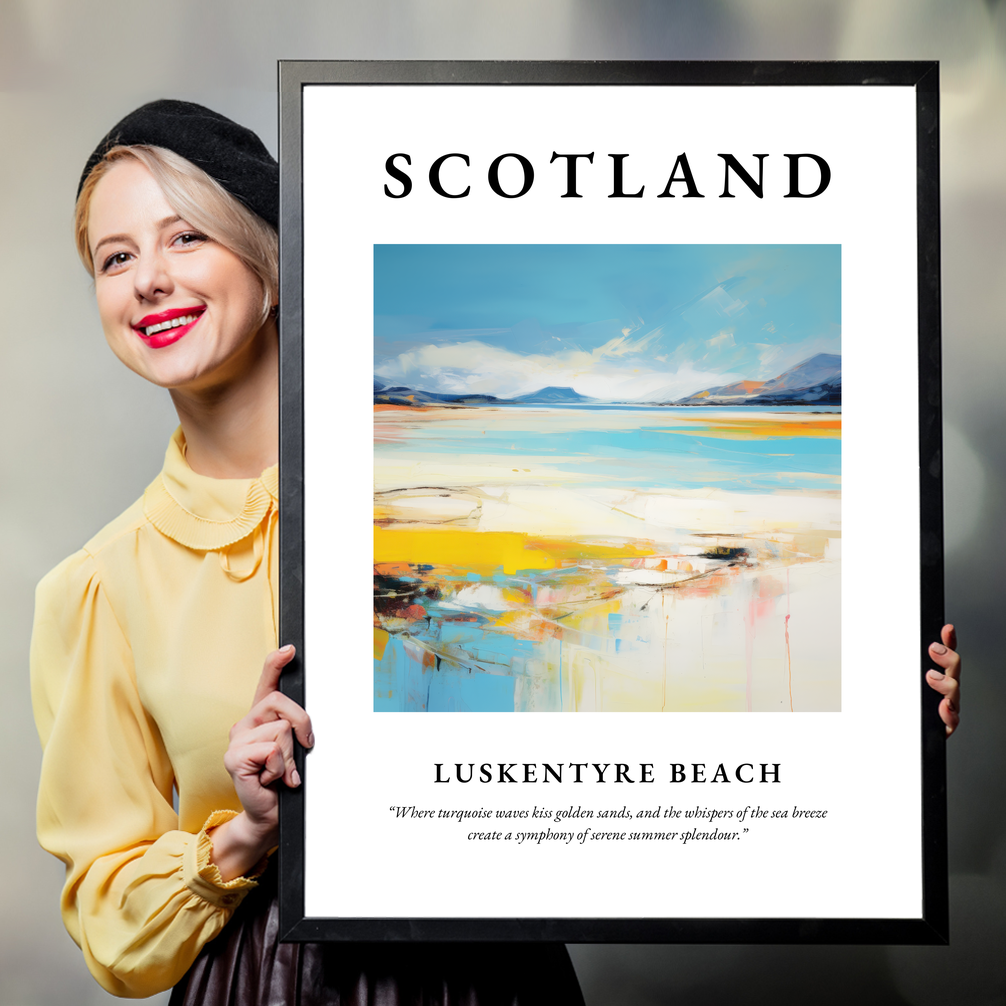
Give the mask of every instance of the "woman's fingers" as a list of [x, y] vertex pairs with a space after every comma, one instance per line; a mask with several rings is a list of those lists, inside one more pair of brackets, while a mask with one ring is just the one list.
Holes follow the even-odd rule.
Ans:
[[941, 632], [941, 642], [931, 644], [929, 648], [929, 656], [942, 670], [930, 669], [926, 676], [928, 685], [944, 696], [939, 706], [939, 714], [945, 725], [947, 737], [951, 735], [958, 726], [960, 718], [960, 684], [959, 679], [961, 667], [960, 655], [956, 652], [957, 640], [954, 626], [949, 624], [944, 626]]
[[[938, 708], [940, 718], [944, 722], [946, 733], [948, 737], [954, 732], [959, 724], [960, 718], [959, 710], [956, 701], [956, 695], [947, 695], [941, 701]], [[932, 677], [939, 672], [930, 671], [928, 675], [929, 683], [932, 687], [939, 689]], [[951, 679], [943, 679], [947, 682]]]
[[[251, 710], [230, 730], [230, 742], [224, 757], [224, 764], [232, 779], [245, 816], [233, 819], [248, 821], [258, 834], [268, 836], [267, 845], [272, 845], [278, 828], [278, 794], [273, 784], [281, 780], [289, 787], [300, 787], [301, 780], [295, 764], [293, 739], [295, 732], [304, 746], [313, 746], [310, 719], [301, 707], [278, 690], [280, 676], [295, 654], [294, 646], [287, 646], [269, 653], [265, 660]], [[214, 833], [226, 831], [225, 825]]]
[[280, 720], [288, 722], [293, 728], [301, 744], [305, 747], [313, 747], [314, 741], [310, 717], [302, 707], [281, 692], [275, 691], [268, 694], [258, 703], [231, 729], [231, 738], [243, 732], [254, 728], [262, 724]]
[[259, 778], [261, 785], [266, 786], [284, 777], [286, 770], [287, 762], [280, 745], [273, 743], [271, 747], [269, 753], [264, 762]]
[[281, 745], [273, 740], [262, 740], [234, 746], [228, 749], [224, 759], [225, 766], [237, 785], [241, 782], [257, 781], [258, 786], [267, 786], [283, 776], [286, 764]]
[[293, 646], [287, 646], [269, 653], [265, 661], [251, 710], [230, 730], [230, 743], [225, 758], [225, 766], [232, 777], [243, 807], [252, 815], [266, 818], [275, 814], [275, 793], [266, 793], [266, 788], [281, 779], [291, 788], [300, 787], [301, 781], [294, 757], [294, 734], [305, 747], [312, 747], [314, 742], [310, 718], [302, 707], [277, 689], [282, 670], [296, 654]]
[[952, 650], [957, 650], [957, 639], [955, 626], [951, 624], [946, 624], [941, 631], [941, 639], [943, 644]]
[[[944, 643], [931, 643], [929, 649], [929, 654], [931, 658], [947, 676], [956, 680], [959, 679], [961, 660], [960, 655], [951, 647]], [[946, 632], [953, 627], [944, 627], [943, 636], [952, 637], [952, 632]]]
[[265, 660], [260, 678], [252, 704], [253, 708], [270, 693], [276, 691], [283, 668], [292, 660], [296, 652], [294, 645], [287, 645], [270, 653]]
[[932, 643], [929, 649], [930, 658], [935, 662], [944, 673], [955, 679], [959, 679], [960, 665], [960, 656], [954, 651], [938, 643]]
[[301, 706], [278, 690], [278, 684], [283, 669], [293, 658], [296, 652], [292, 644], [271, 652], [266, 658], [250, 712], [232, 729], [232, 737], [236, 731], [250, 728], [263, 722], [280, 718], [288, 720], [292, 725], [301, 744], [308, 748], [313, 747], [314, 739], [310, 717]]
[[935, 670], [929, 670], [927, 674], [927, 679], [931, 687], [945, 697], [949, 702], [954, 711], [958, 711], [959, 682], [953, 677]]
[[[257, 773], [261, 785], [268, 785], [281, 777], [286, 785], [292, 788], [299, 786], [301, 781], [295, 764], [291, 725], [284, 719], [275, 719], [258, 725], [240, 733], [232, 739], [231, 750], [238, 752], [238, 757], [245, 757], [244, 753], [254, 751], [259, 769]], [[278, 754], [278, 761], [271, 756], [274, 749]]]
[[277, 691], [269, 694], [249, 715], [259, 722], [266, 722], [273, 719], [283, 719], [290, 723], [302, 745], [309, 748], [314, 745], [311, 719], [304, 709], [289, 697]]

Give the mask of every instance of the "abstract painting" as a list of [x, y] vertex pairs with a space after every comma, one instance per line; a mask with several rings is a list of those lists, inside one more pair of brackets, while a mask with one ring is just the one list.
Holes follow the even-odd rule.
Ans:
[[841, 248], [837, 245], [396, 244], [374, 246], [374, 711], [695, 711], [833, 711], [841, 709]]

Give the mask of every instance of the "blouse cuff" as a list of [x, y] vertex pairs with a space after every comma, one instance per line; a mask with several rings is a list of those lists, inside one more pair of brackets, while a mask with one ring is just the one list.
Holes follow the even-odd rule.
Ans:
[[232, 810], [221, 810], [212, 812], [193, 842], [186, 843], [183, 859], [183, 878], [188, 888], [203, 899], [220, 908], [233, 909], [243, 900], [248, 891], [258, 886], [256, 880], [264, 871], [269, 863], [266, 855], [247, 875], [224, 881], [218, 867], [211, 860], [213, 846], [208, 831], [236, 817], [239, 812]]

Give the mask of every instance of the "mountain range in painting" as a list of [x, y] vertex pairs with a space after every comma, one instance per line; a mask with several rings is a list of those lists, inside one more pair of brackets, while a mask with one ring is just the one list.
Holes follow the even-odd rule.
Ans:
[[436, 393], [404, 386], [388, 387], [374, 380], [374, 404], [407, 407], [442, 406], [446, 405], [467, 406], [519, 404], [523, 405], [630, 404], [690, 406], [751, 406], [808, 405], [841, 406], [841, 356], [837, 354], [817, 353], [768, 381], [744, 380], [725, 385], [706, 388], [674, 401], [657, 401], [645, 398], [606, 401], [582, 395], [569, 387], [545, 387], [535, 392], [512, 398], [500, 398], [493, 395]]
[[500, 398], [490, 395], [455, 395], [429, 392], [404, 386], [385, 387], [375, 380], [374, 385], [374, 404], [422, 407], [426, 405], [478, 405], [531, 404], [589, 404], [598, 401], [579, 394], [570, 388], [546, 387], [532, 393], [512, 398]]
[[841, 405], [841, 355], [820, 353], [792, 367], [768, 382], [743, 381], [723, 386], [708, 388], [676, 401], [674, 405], [701, 405], [718, 406], [751, 405], [757, 406], [810, 404]]

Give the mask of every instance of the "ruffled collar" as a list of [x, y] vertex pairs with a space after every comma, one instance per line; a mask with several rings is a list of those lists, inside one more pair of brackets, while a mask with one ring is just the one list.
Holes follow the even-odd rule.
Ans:
[[271, 508], [275, 509], [278, 502], [278, 465], [267, 468], [258, 479], [217, 479], [197, 474], [187, 464], [184, 454], [184, 438], [180, 426], [171, 437], [162, 471], [146, 490], [143, 499], [145, 517], [161, 532], [186, 547], [201, 551], [212, 551], [226, 548], [251, 534], [260, 524]]

